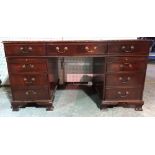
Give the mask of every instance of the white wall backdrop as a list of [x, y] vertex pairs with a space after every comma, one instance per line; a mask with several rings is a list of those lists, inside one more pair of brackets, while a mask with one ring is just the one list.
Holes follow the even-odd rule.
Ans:
[[9, 84], [8, 80], [8, 76], [7, 65], [4, 52], [2, 42], [0, 45], [0, 80], [2, 81], [2, 85], [5, 84]]
[[136, 0], [125, 1], [123, 0], [59, 0], [0, 0], [0, 38], [5, 40], [20, 39], [85, 39], [99, 39], [106, 38], [104, 39], [119, 38], [130, 38], [140, 36], [151, 36], [153, 35], [151, 30], [154, 30], [154, 25], [149, 23], [153, 21], [152, 15], [154, 14], [154, 9], [153, 0], [142, 1]]

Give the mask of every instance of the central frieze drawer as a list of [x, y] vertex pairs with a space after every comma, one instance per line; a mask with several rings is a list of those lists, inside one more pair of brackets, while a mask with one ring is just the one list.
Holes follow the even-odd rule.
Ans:
[[103, 54], [107, 53], [107, 44], [105, 43], [85, 43], [77, 44], [79, 43], [75, 44], [63, 44], [57, 43], [59, 44], [48, 44], [46, 45], [47, 55], [65, 56], [68, 55], [92, 55]]
[[48, 56], [52, 55], [53, 56], [62, 56], [71, 55], [76, 52], [76, 45], [64, 44], [47, 44], [46, 47], [46, 51]]
[[106, 86], [109, 87], [122, 86], [126, 86], [124, 87], [128, 86], [133, 87], [139, 86], [142, 86], [144, 82], [145, 74], [143, 73], [130, 73], [124, 74], [118, 73], [120, 74], [107, 74], [106, 77]]

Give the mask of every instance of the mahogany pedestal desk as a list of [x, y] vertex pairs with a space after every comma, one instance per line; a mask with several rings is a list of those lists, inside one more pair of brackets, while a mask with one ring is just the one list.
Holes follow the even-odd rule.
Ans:
[[93, 58], [93, 77], [92, 81], [93, 85], [92, 87], [95, 88], [101, 100], [100, 105], [100, 109], [115, 105], [127, 105], [132, 106], [137, 110], [142, 110], [142, 106], [144, 103], [142, 98], [146, 73], [147, 63], [147, 59], [152, 42], [144, 40], [123, 40], [95, 41], [90, 41], [3, 41], [7, 62], [12, 93], [12, 103], [11, 101], [12, 109], [15, 111], [31, 102], [35, 102], [39, 105], [45, 106], [47, 110], [53, 110], [53, 104], [54, 94], [59, 81], [58, 72], [58, 58], [63, 57], [89, 57]]

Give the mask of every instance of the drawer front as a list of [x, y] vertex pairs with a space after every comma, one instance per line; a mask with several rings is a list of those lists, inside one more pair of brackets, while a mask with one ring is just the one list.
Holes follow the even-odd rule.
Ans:
[[6, 56], [44, 56], [46, 55], [45, 51], [45, 47], [44, 44], [25, 44], [19, 43], [21, 44], [4, 44], [4, 48], [5, 50]]
[[126, 61], [126, 62], [124, 61], [120, 62], [122, 61], [116, 62], [108, 62], [107, 65], [107, 72], [117, 72], [121, 71], [119, 72], [124, 71], [144, 71], [146, 70], [147, 62], [148, 61], [138, 61], [138, 59], [137, 57], [137, 61]]
[[114, 57], [112, 56], [107, 58], [106, 57], [106, 61], [109, 63], [126, 63], [137, 62], [141, 62], [139, 63], [143, 62], [147, 62], [148, 58], [149, 57], [143, 56], [145, 57], [138, 57], [140, 56], [136, 57], [137, 56], [133, 57], [125, 56], [120, 57], [118, 56]]
[[77, 46], [77, 53], [75, 54], [80, 55], [84, 55], [82, 54], [87, 55], [96, 55], [97, 54], [98, 55], [107, 53], [107, 44], [106, 43], [98, 44], [92, 44], [86, 43], [88, 44], [81, 44]]
[[111, 54], [118, 55], [116, 54], [123, 55], [137, 55], [141, 54], [148, 55], [150, 46], [150, 43], [146, 42], [136, 41], [137, 42], [131, 41], [120, 41], [122, 42], [108, 43], [108, 53]]
[[48, 71], [47, 64], [48, 63], [37, 63], [39, 64], [33, 63], [8, 63], [8, 67], [10, 72], [13, 73], [33, 73], [42, 72], [46, 72]]
[[47, 87], [32, 87], [28, 89], [22, 88], [24, 89], [12, 89], [13, 100], [25, 101], [29, 101], [42, 100], [48, 100], [50, 99], [49, 88]]
[[126, 74], [107, 74], [106, 77], [106, 85], [107, 87], [122, 86], [129, 86], [131, 87], [142, 86], [144, 83], [145, 74], [143, 73], [137, 73], [137, 74], [135, 73], [131, 74], [133, 73], [128, 73]]
[[76, 45], [61, 44], [47, 44], [46, 47], [47, 55], [50, 56], [50, 55], [55, 56], [60, 56], [73, 55], [74, 52], [75, 54], [76, 49]]
[[106, 92], [105, 97], [106, 100], [140, 100], [142, 96], [142, 88], [137, 89], [131, 88], [106, 88]]
[[39, 85], [37, 86], [42, 85], [47, 85], [49, 84], [48, 79], [48, 75], [46, 74], [34, 74], [34, 75], [32, 74], [28, 75], [24, 75], [12, 74], [10, 78], [11, 84], [13, 87], [22, 86], [33, 86], [37, 85], [35, 86]]

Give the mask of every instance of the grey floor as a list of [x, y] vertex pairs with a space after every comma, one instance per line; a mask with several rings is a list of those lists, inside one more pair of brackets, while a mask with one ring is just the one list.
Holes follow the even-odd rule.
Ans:
[[21, 108], [20, 111], [16, 112], [12, 112], [11, 108], [10, 107], [11, 93], [9, 88], [3, 88], [5, 87], [0, 88], [0, 116], [17, 117], [29, 117], [27, 116], [35, 117], [39, 117], [37, 116], [44, 117], [73, 117], [85, 117], [87, 116], [92, 117], [90, 116], [100, 117], [104, 116], [111, 117], [120, 117], [118, 116], [127, 117], [139, 117], [143, 116], [147, 117], [151, 116], [155, 116], [155, 64], [149, 64], [148, 66], [146, 80], [144, 92], [144, 99], [145, 103], [143, 107], [143, 111], [136, 111], [135, 112], [133, 108], [126, 108], [120, 107], [108, 108], [107, 110], [101, 111], [99, 110], [94, 102], [84, 91], [80, 90], [57, 90], [55, 98], [54, 103], [55, 108], [54, 111], [46, 111], [45, 108], [39, 108], [31, 107]]

